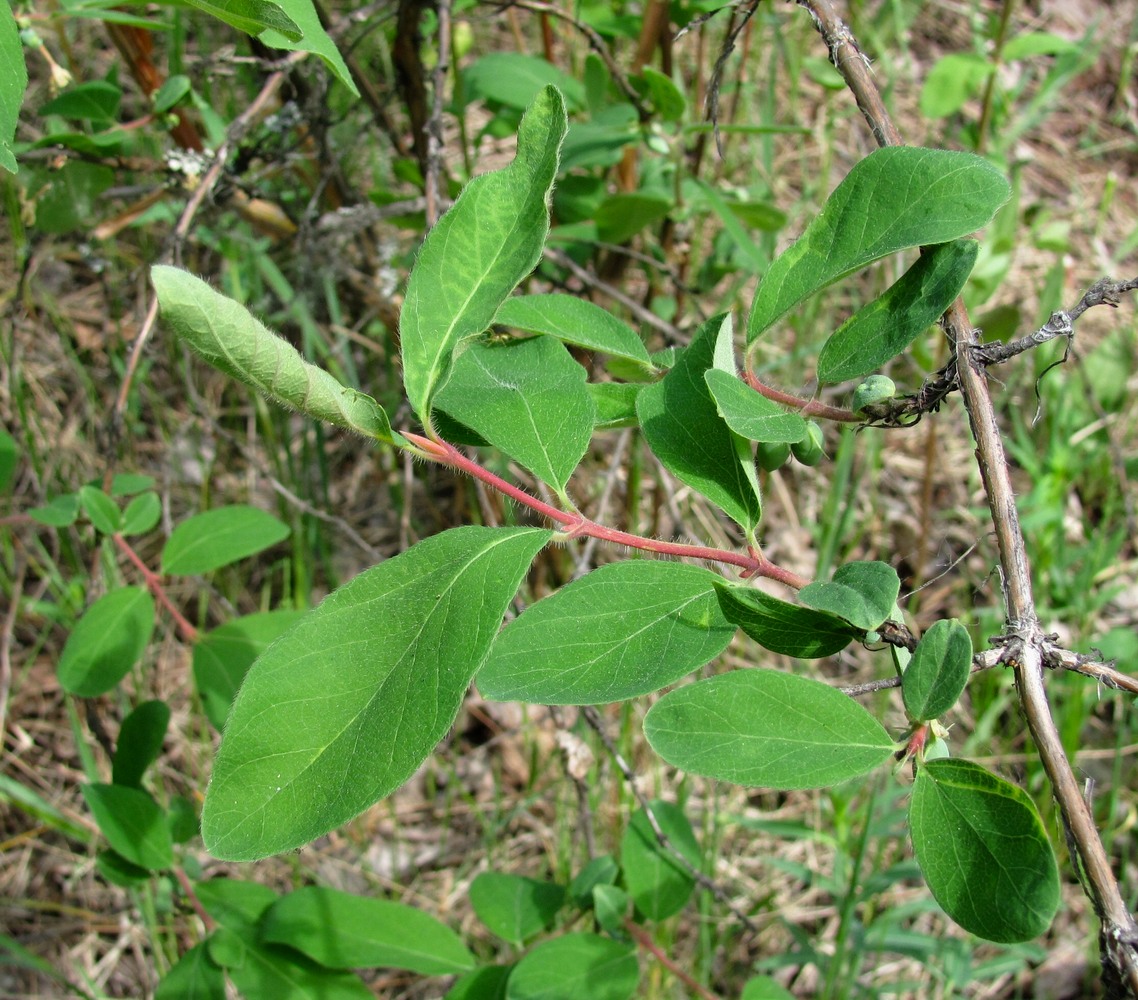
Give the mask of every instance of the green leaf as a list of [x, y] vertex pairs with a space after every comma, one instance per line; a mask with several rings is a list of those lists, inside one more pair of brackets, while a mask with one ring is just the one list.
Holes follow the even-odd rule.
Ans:
[[149, 794], [139, 789], [110, 784], [89, 784], [82, 786], [82, 793], [101, 832], [111, 848], [128, 861], [147, 870], [163, 870], [173, 864], [173, 851], [170, 833], [164, 812]]
[[518, 962], [509, 978], [506, 994], [507, 1000], [604, 1000], [630, 1000], [639, 982], [639, 966], [634, 947], [589, 933], [572, 933], [537, 945]]
[[725, 314], [705, 322], [663, 380], [640, 391], [636, 410], [647, 442], [666, 469], [707, 497], [751, 533], [762, 515], [759, 488], [749, 444], [729, 428], [720, 416], [704, 376], [707, 369], [724, 367], [715, 363], [716, 351], [730, 346], [732, 328], [730, 316]]
[[645, 718], [644, 730], [649, 743], [664, 760], [686, 771], [747, 786], [794, 789], [826, 787], [866, 773], [889, 759], [897, 747], [879, 722], [856, 702], [820, 681], [772, 670], [747, 668], [675, 689], [654, 705]]
[[799, 441], [806, 435], [806, 422], [800, 415], [788, 411], [751, 388], [733, 373], [716, 369], [709, 369], [703, 374], [719, 414], [731, 430], [740, 436], [749, 440], [766, 443], [791, 443]]
[[713, 185], [697, 180], [696, 184], [710, 207], [716, 214], [722, 223], [725, 231], [742, 254], [748, 271], [759, 273], [766, 269], [770, 257], [761, 250], [743, 226], [738, 215], [731, 205]]
[[1023, 790], [970, 761], [943, 758], [918, 767], [909, 810], [909, 817], [914, 853], [935, 900], [962, 928], [994, 942], [1007, 943], [1029, 941], [1048, 930], [1060, 902], [1060, 884], [1055, 856], [1033, 802]]
[[686, 109], [686, 101], [683, 94], [670, 77], [647, 65], [641, 68], [640, 73], [657, 114], [666, 122], [681, 122]]
[[112, 775], [113, 784], [132, 787], [141, 787], [141, 780], [145, 772], [160, 754], [171, 714], [167, 704], [159, 699], [141, 703], [123, 720], [115, 750]]
[[915, 338], [935, 323], [963, 289], [977, 257], [979, 245], [975, 240], [958, 240], [930, 248], [882, 295], [861, 309], [830, 336], [820, 353], [818, 363], [819, 381], [832, 383], [859, 377], [875, 370], [904, 351]]
[[590, 860], [585, 866], [573, 879], [568, 888], [569, 897], [578, 908], [586, 909], [591, 905], [594, 898], [594, 891], [598, 886], [615, 884], [620, 873], [619, 867], [612, 855], [604, 854]]
[[1080, 46], [1078, 42], [1052, 33], [1042, 32], [1028, 32], [1009, 40], [1001, 52], [1001, 57], [1006, 61], [1013, 61], [1037, 55], [1059, 55], [1077, 52]]
[[759, 286], [749, 317], [747, 339], [750, 344], [793, 307], [818, 290], [884, 256], [910, 247], [944, 243], [964, 237], [987, 224], [1010, 195], [1010, 186], [999, 170], [977, 155], [959, 152], [895, 146], [876, 150], [858, 163], [838, 186], [801, 238], [772, 263]]
[[506, 1000], [506, 992], [508, 979], [513, 969], [513, 965], [507, 966], [492, 965], [482, 967], [460, 978], [446, 994], [444, 1000]]
[[637, 426], [636, 401], [643, 386], [635, 383], [604, 382], [600, 383], [588, 383], [587, 387], [596, 409], [596, 430], [606, 430]]
[[161, 980], [155, 993], [155, 1000], [225, 1000], [226, 994], [223, 970], [209, 958], [207, 943], [203, 941], [186, 952]]
[[187, 345], [215, 367], [262, 393], [277, 404], [388, 443], [405, 443], [401, 436], [393, 435], [386, 413], [370, 396], [342, 385], [329, 373], [305, 361], [290, 344], [266, 328], [240, 304], [212, 289], [209, 285], [185, 271], [162, 265], [151, 267], [151, 280], [160, 304], [162, 318]]
[[58, 664], [58, 680], [65, 691], [79, 697], [94, 697], [112, 690], [139, 659], [148, 644], [154, 627], [155, 611], [153, 598], [145, 588], [131, 586], [115, 590], [101, 598], [88, 608], [67, 639]]
[[0, 428], [0, 492], [6, 492], [11, 484], [17, 463], [18, 449], [16, 442], [12, 435]]
[[71, 87], [61, 93], [40, 108], [40, 116], [58, 115], [78, 120], [90, 121], [98, 125], [106, 125], [112, 123], [117, 117], [122, 95], [121, 88], [105, 80], [94, 80]]
[[834, 573], [830, 582], [814, 582], [799, 590], [799, 599], [808, 606], [837, 615], [863, 631], [875, 631], [892, 613], [900, 591], [900, 581], [895, 570], [886, 563], [875, 561], [848, 562]]
[[922, 722], [938, 718], [952, 708], [966, 687], [971, 668], [973, 649], [970, 636], [966, 628], [956, 619], [936, 621], [920, 640], [902, 677], [902, 693], [906, 711], [913, 721]]
[[51, 527], [65, 527], [74, 523], [77, 519], [80, 507], [78, 493], [69, 493], [52, 498], [47, 505], [29, 510], [29, 516], [38, 522]]
[[245, 935], [252, 934], [258, 921], [273, 903], [279, 898], [277, 893], [267, 886], [243, 880], [227, 878], [215, 878], [202, 882], [197, 882], [194, 887], [195, 894], [208, 914], [223, 927]]
[[192, 516], [176, 526], [163, 548], [161, 560], [163, 573], [178, 575], [203, 574], [234, 563], [264, 550], [288, 537], [290, 530], [287, 525], [269, 513], [247, 505], [229, 505]]
[[598, 230], [598, 237], [603, 242], [618, 244], [625, 243], [647, 226], [663, 218], [672, 208], [673, 203], [670, 199], [644, 193], [634, 192], [614, 194], [605, 199], [598, 208], [594, 217]]
[[148, 870], [132, 863], [113, 850], [104, 850], [97, 853], [95, 861], [97, 873], [108, 883], [124, 888], [135, 888], [152, 878], [152, 873]]
[[751, 978], [745, 984], [740, 1000], [794, 1000], [793, 995], [772, 978], [764, 975]]
[[[565, 174], [574, 168], [606, 168], [616, 165], [621, 159], [626, 148], [639, 143], [641, 135], [639, 117], [635, 107], [627, 102], [605, 108], [586, 121], [575, 121], [570, 124], [562, 150], [561, 165], [562, 176], [555, 197], [556, 215], [563, 223], [576, 222], [594, 218], [596, 210], [607, 194], [603, 179], [595, 189], [587, 181], [600, 179], [590, 175]], [[578, 196], [570, 207], [576, 210], [567, 215], [561, 210], [567, 206], [562, 197], [567, 186], [576, 188]], [[592, 206], [585, 212], [586, 200], [579, 196], [588, 191], [587, 203]]]
[[731, 584], [721, 580], [715, 584], [722, 610], [727, 620], [738, 626], [751, 638], [773, 652], [806, 659], [819, 658], [833, 655], [863, 635], [862, 631], [852, 627], [841, 617], [826, 612], [801, 607], [785, 602], [751, 587]]
[[[685, 906], [695, 887], [695, 877], [658, 840], [646, 812], [640, 808], [632, 817], [621, 840], [621, 864], [625, 885], [638, 912], [650, 920], [663, 920], [679, 912]], [[701, 863], [700, 850], [690, 823], [681, 808], [665, 801], [656, 800], [648, 803], [659, 826], [673, 847], [698, 870]]]
[[960, 111], [968, 100], [979, 93], [989, 77], [995, 72], [995, 65], [988, 59], [975, 53], [951, 53], [938, 60], [928, 74], [920, 94], [919, 103], [921, 114], [927, 118], [937, 119], [947, 117]]
[[292, 42], [300, 41], [304, 33], [295, 21], [287, 15], [280, 5], [266, 0], [184, 0], [188, 5], [200, 10], [245, 33], [256, 36], [267, 29], [278, 31]]
[[631, 899], [628, 893], [621, 887], [610, 884], [598, 884], [593, 887], [591, 894], [591, 907], [598, 925], [609, 933], [617, 936], [627, 933], [624, 924], [629, 915]]
[[135, 497], [130, 501], [122, 515], [121, 534], [128, 537], [149, 532], [157, 525], [161, 515], [161, 504], [157, 494], [149, 490]]
[[478, 433], [483, 439], [509, 456], [563, 496], [566, 483], [587, 449], [594, 429], [595, 406], [587, 389], [585, 369], [572, 358], [563, 343], [547, 335], [487, 344], [473, 343], [454, 360], [449, 380], [436, 397], [436, 407]]
[[175, 74], [167, 79], [152, 96], [153, 111], [157, 114], [164, 114], [172, 109], [192, 93], [192, 82], [188, 76], [181, 74]]
[[287, 948], [257, 943], [255, 939], [240, 939], [232, 931], [216, 931], [210, 943], [210, 958], [219, 962], [225, 957], [218, 947], [224, 939], [229, 948], [230, 964], [226, 964], [226, 972], [243, 998], [271, 998], [275, 1000], [374, 1000], [374, 993], [353, 973], [325, 969]]
[[323, 27], [312, 0], [277, 0], [285, 14], [301, 31], [301, 37], [294, 41], [286, 33], [270, 28], [262, 32], [259, 37], [261, 42], [274, 48], [312, 53], [320, 57], [336, 77], [356, 98], [360, 96], [350, 71], [337, 48]]
[[584, 105], [584, 88], [579, 80], [563, 71], [544, 58], [509, 52], [498, 52], [481, 56], [463, 72], [464, 85], [470, 97], [487, 99], [520, 110], [528, 109], [545, 88], [557, 88], [573, 110], [579, 110]]
[[117, 503], [103, 491], [93, 486], [87, 485], [80, 488], [79, 493], [80, 505], [94, 527], [103, 534], [112, 535], [118, 532], [122, 524], [122, 513]]
[[291, 610], [278, 610], [249, 615], [234, 619], [201, 636], [193, 649], [193, 676], [207, 717], [218, 731], [223, 729], [233, 701], [248, 670], [256, 659], [272, 642], [300, 620], [305, 613]]
[[548, 199], [557, 171], [559, 149], [567, 128], [564, 102], [559, 92], [547, 86], [537, 95], [519, 126], [516, 158], [509, 166], [473, 179], [426, 237], [411, 273], [400, 317], [400, 327], [405, 386], [413, 409], [426, 426], [434, 395], [444, 382], [455, 348], [464, 340], [482, 333], [491, 325], [502, 303], [538, 262], [548, 230]]
[[474, 968], [474, 958], [455, 933], [432, 916], [398, 902], [360, 896], [328, 888], [312, 886], [299, 889], [282, 897], [267, 912], [261, 922], [261, 940], [291, 946], [327, 968], [362, 968], [383, 967], [405, 969], [427, 976], [456, 974]]
[[617, 357], [627, 358], [651, 368], [648, 352], [640, 338], [633, 329], [606, 310], [586, 299], [564, 293], [551, 293], [509, 297], [504, 301], [495, 318], [496, 323], [519, 330], [550, 335], [570, 344]]
[[470, 903], [480, 921], [497, 937], [519, 946], [530, 937], [553, 926], [558, 912], [565, 903], [566, 893], [562, 886], [507, 873], [490, 871], [480, 873], [470, 885]]
[[521, 701], [539, 704], [593, 704], [613, 702], [652, 692], [672, 683], [713, 659], [726, 648], [735, 632], [720, 609], [714, 586], [721, 578], [707, 569], [691, 565], [645, 560], [608, 563], [532, 605], [500, 633], [476, 682], [483, 697], [500, 701]]
[[19, 32], [10, 4], [0, 4], [0, 166], [14, 174], [19, 169], [12, 146], [28, 79]]
[[220, 859], [250, 860], [299, 847], [351, 818], [408, 779], [451, 726], [474, 672], [482, 665], [506, 608], [532, 559], [552, 534], [538, 529], [494, 529], [470, 526], [448, 530], [365, 572], [335, 592], [267, 650], [249, 672], [231, 712], [203, 807], [203, 836], [208, 849]]

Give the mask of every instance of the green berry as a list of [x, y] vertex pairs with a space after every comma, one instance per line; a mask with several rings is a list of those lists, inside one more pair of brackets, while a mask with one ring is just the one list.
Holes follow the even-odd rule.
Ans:
[[774, 471], [782, 467], [790, 457], [791, 447], [789, 443], [782, 442], [774, 443], [758, 443], [756, 451], [756, 461], [761, 468], [767, 471]]
[[807, 421], [807, 435], [801, 440], [792, 444], [791, 449], [794, 458], [800, 463], [807, 466], [817, 466], [824, 456], [824, 439], [821, 427], [815, 421]]
[[871, 375], [862, 382], [854, 392], [852, 400], [852, 409], [859, 413], [866, 410], [870, 407], [894, 398], [896, 394], [896, 386], [892, 379], [883, 375]]

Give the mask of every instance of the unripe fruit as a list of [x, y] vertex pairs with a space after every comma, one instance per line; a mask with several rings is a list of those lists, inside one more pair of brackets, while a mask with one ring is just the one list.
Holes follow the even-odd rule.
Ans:
[[883, 375], [870, 375], [855, 389], [852, 400], [852, 410], [859, 413], [877, 404], [892, 399], [896, 394], [896, 386], [892, 379]]
[[824, 456], [824, 439], [821, 427], [815, 421], [807, 421], [807, 435], [801, 440], [792, 444], [791, 449], [794, 458], [800, 463], [807, 466], [817, 466]]
[[761, 469], [768, 471], [774, 471], [782, 467], [790, 457], [791, 451], [790, 444], [785, 442], [767, 443], [759, 442], [756, 449], [756, 460]]

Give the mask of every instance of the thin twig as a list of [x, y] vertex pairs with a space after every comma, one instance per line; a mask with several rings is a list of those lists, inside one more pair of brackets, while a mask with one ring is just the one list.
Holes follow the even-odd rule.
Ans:
[[427, 168], [425, 174], [426, 223], [428, 230], [437, 222], [442, 210], [440, 206], [440, 180], [442, 169], [443, 135], [442, 118], [446, 77], [449, 70], [451, 26], [451, 0], [436, 0], [435, 7], [437, 18], [437, 61], [432, 76], [433, 89], [431, 110], [427, 125]]
[[596, 734], [613, 760], [647, 819], [659, 844], [703, 887], [721, 903], [753, 934], [758, 934], [758, 925], [729, 898], [724, 890], [712, 878], [692, 864], [673, 844], [660, 825], [647, 798], [637, 785], [635, 772], [621, 754], [610, 737], [597, 710], [591, 706], [582, 706], [581, 712], [588, 725]]
[[699, 983], [685, 970], [669, 957], [667, 953], [654, 942], [650, 933], [642, 926], [630, 918], [626, 918], [624, 922], [625, 930], [635, 939], [639, 946], [647, 951], [685, 985], [692, 994], [706, 1000], [719, 1000], [718, 996]]
[[[1022, 708], [1063, 817], [1073, 861], [1101, 922], [1100, 951], [1108, 993], [1125, 993], [1138, 998], [1138, 926], [1127, 907], [1092, 816], [1063, 747], [1045, 692], [1043, 653], [1047, 641], [1036, 615], [1029, 563], [1004, 446], [983, 365], [973, 356], [980, 343], [961, 299], [945, 313], [944, 327], [958, 358], [958, 381], [976, 443], [976, 454], [995, 529], [1002, 575], [1007, 627], [1002, 657], [1015, 671]], [[903, 144], [901, 136], [893, 124], [856, 42], [829, 0], [797, 0], [810, 14], [880, 146]]]
[[544, 256], [558, 265], [567, 269], [583, 282], [626, 308], [644, 325], [653, 327], [665, 335], [669, 345], [676, 345], [684, 342], [680, 330], [613, 286], [600, 279], [566, 255], [547, 246], [544, 251]]
[[641, 121], [647, 120], [651, 115], [640, 94], [632, 85], [624, 71], [613, 57], [603, 37], [590, 25], [571, 14], [541, 0], [511, 0], [500, 6], [519, 8], [555, 17], [569, 23], [586, 38], [590, 46], [603, 61], [611, 77], [631, 104], [635, 107]]

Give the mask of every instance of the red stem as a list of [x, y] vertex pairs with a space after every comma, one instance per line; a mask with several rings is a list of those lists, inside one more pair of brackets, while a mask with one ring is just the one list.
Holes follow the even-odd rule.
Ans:
[[849, 410], [830, 406], [815, 400], [805, 400], [795, 395], [767, 385], [759, 380], [753, 372], [749, 370], [745, 373], [745, 380], [749, 386], [765, 397], [777, 403], [798, 409], [804, 416], [816, 416], [833, 421], [847, 423], [861, 423], [863, 418]]
[[116, 533], [112, 536], [116, 544], [142, 576], [148, 588], [174, 621], [186, 642], [193, 643], [197, 641], [197, 629], [173, 606], [168, 597], [159, 575], [154, 573], [137, 554], [121, 534]]
[[746, 554], [702, 546], [662, 541], [604, 526], [575, 511], [564, 511], [545, 502], [496, 475], [465, 456], [456, 448], [445, 441], [429, 439], [404, 430], [403, 436], [417, 447], [425, 458], [436, 460], [464, 472], [568, 529], [567, 537], [588, 536], [619, 545], [660, 554], [734, 565], [742, 568], [744, 577], [758, 576], [772, 579], [798, 590], [807, 585], [808, 580], [767, 560], [759, 551], [753, 549]]

